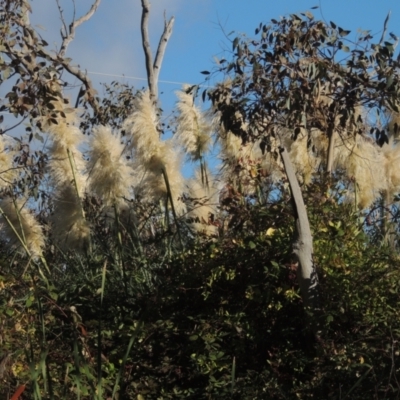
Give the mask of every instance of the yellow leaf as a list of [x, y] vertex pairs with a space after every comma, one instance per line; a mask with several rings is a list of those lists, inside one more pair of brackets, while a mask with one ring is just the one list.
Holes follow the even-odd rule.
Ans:
[[274, 233], [276, 229], [275, 229], [271, 227], [266, 231], [266, 236], [273, 236]]

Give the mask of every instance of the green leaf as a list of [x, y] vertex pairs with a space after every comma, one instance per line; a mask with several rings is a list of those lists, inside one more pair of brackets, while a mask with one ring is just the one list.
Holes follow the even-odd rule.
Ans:
[[44, 139], [40, 134], [36, 133], [35, 132], [34, 137], [42, 143], [44, 143]]
[[34, 298], [35, 297], [31, 296], [26, 300], [26, 306], [27, 308], [31, 307], [31, 306], [33, 302]]
[[252, 241], [250, 241], [249, 244], [248, 243], [250, 249], [254, 249], [256, 246], [256, 244]]
[[275, 261], [271, 261], [272, 266], [277, 267], [275, 268], [279, 268], [279, 264]]

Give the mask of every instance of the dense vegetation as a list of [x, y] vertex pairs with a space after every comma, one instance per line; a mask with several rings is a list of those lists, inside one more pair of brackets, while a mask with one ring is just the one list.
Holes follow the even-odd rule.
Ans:
[[[398, 304], [399, 260], [389, 249], [371, 244], [354, 212], [331, 195], [321, 206], [321, 194], [327, 190], [322, 183], [314, 183], [306, 193], [315, 240], [315, 255], [321, 282], [321, 331], [317, 341], [308, 332], [290, 253], [292, 215], [286, 198], [261, 206], [254, 206], [238, 196], [238, 204], [228, 209], [226, 214], [239, 219], [222, 239], [187, 243], [186, 248], [170, 256], [150, 243], [144, 244], [146, 254], [141, 258], [134, 256], [128, 237], [122, 247], [123, 271], [113, 249], [120, 245], [109, 238], [107, 251], [95, 252], [89, 257], [69, 256], [62, 262], [53, 262], [49, 288], [34, 272], [24, 272], [27, 263], [2, 261], [2, 350], [10, 352], [3, 364], [3, 396], [22, 383], [28, 383], [29, 392], [49, 398], [93, 398], [100, 382], [104, 399], [119, 385], [119, 398], [207, 398], [374, 398], [396, 398], [399, 389], [397, 379], [399, 346], [397, 340], [400, 333]], [[241, 223], [247, 230], [237, 229]]]
[[[399, 188], [396, 99], [398, 83], [393, 43], [386, 42], [380, 47], [366, 45], [364, 59], [359, 47], [349, 50], [343, 43], [348, 31], [314, 20], [311, 14], [291, 16], [257, 31], [265, 34], [255, 50], [234, 39], [234, 62], [216, 69], [234, 75], [203, 96], [212, 100], [211, 117], [195, 106], [196, 87], [185, 87], [178, 94], [173, 139], [163, 140], [154, 76], [148, 93], [115, 83], [106, 88], [104, 99], [96, 98], [90, 81], [64, 57], [69, 36], [65, 31], [63, 46], [56, 58], [26, 20], [28, 1], [0, 1], [1, 84], [12, 83], [10, 93], [1, 100], [1, 109], [28, 123], [26, 136], [11, 140], [3, 128], [0, 145], [0, 398], [15, 399], [380, 399], [400, 398], [400, 338], [398, 228], [396, 198]], [[313, 237], [313, 260], [319, 279], [317, 304], [306, 308], [299, 286], [299, 261], [293, 253], [297, 213], [279, 153], [285, 143], [299, 179]], [[299, 55], [304, 49], [312, 59], [323, 42], [331, 43], [332, 52], [351, 51], [350, 62], [367, 71], [369, 76], [345, 74], [345, 64], [325, 56], [304, 68]], [[289, 58], [274, 50], [253, 71], [245, 70], [269, 46], [281, 46], [285, 34], [304, 38], [290, 43], [296, 53], [292, 67], [286, 68]], [[63, 93], [66, 71], [83, 81], [79, 98], [83, 113], [70, 105]], [[193, 179], [185, 181], [179, 171], [179, 149], [197, 168]], [[212, 173], [207, 164], [213, 139], [217, 140], [222, 164], [221, 171]], [[339, 77], [357, 79], [350, 94], [346, 90], [349, 84], [330, 86]], [[370, 121], [363, 107], [380, 110], [383, 118]], [[262, 79], [280, 73], [287, 85]], [[47, 135], [49, 144], [39, 152], [34, 144]], [[291, 106], [280, 101], [286, 89], [292, 94]], [[321, 104], [312, 99], [315, 87], [321, 87]], [[283, 78], [290, 69], [298, 74]], [[370, 127], [379, 143], [371, 139]], [[361, 43], [373, 39], [363, 35]], [[172, 29], [171, 20], [164, 33]]]

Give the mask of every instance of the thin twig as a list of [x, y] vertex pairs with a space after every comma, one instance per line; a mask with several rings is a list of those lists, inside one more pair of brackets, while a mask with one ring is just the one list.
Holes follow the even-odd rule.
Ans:
[[60, 29], [60, 33], [62, 38], [66, 37], [68, 33], [67, 28], [67, 27], [64, 16], [63, 11], [60, 4], [60, 0], [56, 0], [57, 6], [59, 11], [60, 17], [62, 23], [62, 27]]

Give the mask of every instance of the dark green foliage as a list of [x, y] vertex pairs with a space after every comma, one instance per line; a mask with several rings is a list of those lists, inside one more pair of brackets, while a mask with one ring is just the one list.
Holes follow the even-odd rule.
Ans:
[[[103, 259], [70, 259], [50, 290], [41, 287], [36, 278], [26, 277], [19, 281], [15, 271], [2, 266], [2, 353], [13, 352], [2, 379], [5, 387], [13, 388], [34, 378], [27, 390], [49, 393], [50, 387], [44, 378], [42, 366], [46, 366], [55, 398], [76, 398], [79, 390], [83, 399], [94, 398], [97, 365], [101, 367], [103, 396], [111, 395], [121, 366], [119, 398], [132, 399], [140, 394], [145, 399], [202, 399], [329, 398], [336, 399], [395, 398], [399, 393], [396, 375], [399, 368], [397, 339], [400, 333], [398, 303], [399, 261], [396, 255], [370, 242], [350, 207], [339, 203], [340, 193], [328, 195], [322, 184], [313, 184], [305, 194], [315, 239], [315, 256], [321, 279], [321, 331], [316, 339], [306, 331], [305, 314], [296, 283], [295, 268], [288, 253], [292, 234], [291, 210], [284, 199], [263, 207], [244, 202], [235, 209], [246, 230], [229, 230], [224, 239], [189, 243], [184, 251], [165, 259], [163, 254], [154, 252], [144, 260], [129, 257], [126, 264], [127, 282], [123, 281], [116, 265], [108, 258], [104, 296], [101, 304]], [[37, 369], [28, 369], [29, 363]]]

